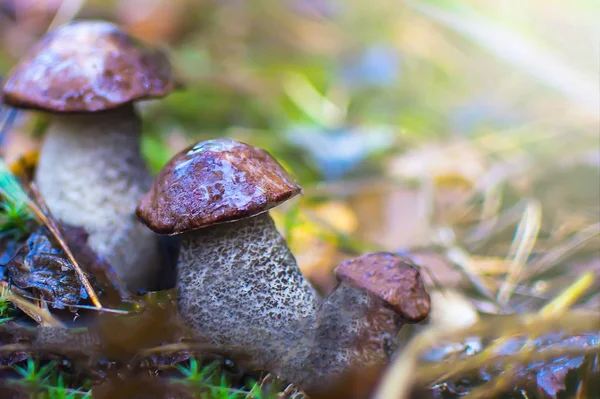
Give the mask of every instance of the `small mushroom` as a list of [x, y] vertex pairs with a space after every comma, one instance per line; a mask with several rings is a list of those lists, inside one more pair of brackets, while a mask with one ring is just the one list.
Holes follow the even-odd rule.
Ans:
[[[400, 257], [391, 253], [382, 252], [368, 254], [342, 263], [334, 270], [340, 284], [321, 304], [317, 310], [313, 319], [300, 329], [302, 336], [311, 338], [307, 343], [306, 337], [282, 350], [282, 361], [274, 367], [273, 371], [288, 379], [309, 392], [314, 389], [320, 388], [349, 372], [384, 364], [397, 346], [397, 335], [403, 324], [420, 322], [428, 316], [430, 309], [430, 298], [424, 287], [419, 271]], [[290, 356], [283, 355], [291, 352]]]
[[140, 152], [141, 122], [134, 109], [133, 101], [166, 96], [174, 87], [170, 65], [163, 54], [144, 48], [111, 23], [96, 21], [79, 21], [67, 24], [47, 34], [39, 43], [9, 74], [3, 87], [4, 102], [16, 107], [40, 110], [54, 114], [41, 149], [35, 177], [35, 181], [54, 215], [68, 224], [84, 227], [90, 235], [89, 240], [91, 247], [114, 267], [119, 277], [133, 290], [152, 287], [155, 281], [160, 258], [155, 237], [135, 218], [134, 210], [139, 200], [149, 188], [152, 181]]
[[241, 347], [249, 352], [259, 364], [269, 363], [273, 357], [281, 355], [281, 342], [296, 333], [295, 327], [313, 315], [317, 306], [317, 296], [298, 268], [296, 261], [269, 215], [268, 210], [299, 194], [301, 189], [279, 164], [265, 151], [228, 138], [203, 141], [176, 154], [159, 173], [151, 189], [139, 203], [137, 213], [141, 220], [157, 233], [180, 236], [181, 244], [177, 267], [177, 283], [179, 310], [186, 322], [216, 345]]

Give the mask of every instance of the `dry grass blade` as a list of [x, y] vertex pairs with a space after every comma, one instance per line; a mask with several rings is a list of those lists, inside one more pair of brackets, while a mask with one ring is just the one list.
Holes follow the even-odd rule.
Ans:
[[580, 231], [571, 238], [561, 245], [550, 250], [542, 255], [537, 259], [531, 262], [528, 270], [524, 274], [525, 278], [529, 278], [545, 271], [549, 269], [561, 260], [572, 253], [578, 248], [588, 243], [592, 239], [600, 235], [600, 223], [595, 223]]
[[72, 20], [78, 13], [84, 5], [86, 1], [84, 0], [63, 0], [47, 30], [47, 31], [51, 31], [61, 25], [67, 22]]
[[0, 281], [0, 288], [1, 286], [0, 297], [1, 297], [11, 302], [40, 325], [59, 327], [64, 327], [64, 325], [49, 312], [47, 308], [43, 308], [35, 305], [24, 298], [20, 295], [10, 290], [7, 283], [3, 281]]
[[570, 307], [577, 302], [577, 301], [584, 293], [588, 289], [594, 284], [594, 275], [591, 271], [585, 273], [569, 287], [540, 310], [540, 315], [545, 316], [553, 314], [557, 314], [565, 311]]
[[35, 184], [36, 183], [31, 183], [31, 190], [40, 206], [39, 206], [28, 198], [25, 199], [25, 203], [42, 223], [47, 227], [64, 251], [85, 288], [92, 302], [96, 308], [101, 309], [102, 306], [96, 293], [92, 286], [72, 254], [52, 216]]
[[517, 223], [522, 215], [526, 205], [525, 205], [524, 201], [520, 201], [490, 220], [482, 221], [464, 241], [469, 250], [474, 251], [478, 249], [482, 246], [494, 235], [506, 229], [511, 225]]
[[523, 270], [532, 251], [537, 239], [541, 224], [542, 211], [540, 203], [536, 200], [531, 200], [528, 204], [516, 232], [509, 254], [513, 258], [506, 278], [499, 290], [498, 295], [498, 301], [501, 305], [506, 306], [521, 276]]
[[461, 271], [466, 275], [477, 290], [494, 304], [500, 307], [495, 297], [490, 289], [483, 279], [478, 275], [470, 254], [465, 250], [457, 245], [453, 228], [445, 227], [443, 228], [439, 228], [435, 231], [436, 235], [435, 241], [437, 242], [446, 249], [445, 254], [446, 258], [458, 266], [459, 266]]

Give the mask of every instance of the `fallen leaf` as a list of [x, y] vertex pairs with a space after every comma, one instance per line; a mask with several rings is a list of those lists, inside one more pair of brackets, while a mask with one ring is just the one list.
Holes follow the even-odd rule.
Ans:
[[43, 299], [52, 307], [60, 309], [70, 305], [77, 305], [81, 299], [87, 298], [87, 294], [75, 271], [60, 249], [53, 245], [45, 228], [40, 228], [28, 238], [24, 247], [19, 252], [7, 265], [10, 282], [22, 289], [34, 289], [41, 293]]

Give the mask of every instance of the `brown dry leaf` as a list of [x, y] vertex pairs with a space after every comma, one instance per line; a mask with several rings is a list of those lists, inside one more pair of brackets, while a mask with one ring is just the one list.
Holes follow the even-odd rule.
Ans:
[[[87, 296], [83, 287], [70, 262], [45, 227], [40, 227], [27, 239], [26, 243], [16, 255], [8, 262], [7, 266], [12, 283], [23, 289], [36, 289], [48, 303], [51, 307], [60, 308], [67, 306], [79, 304], [81, 299]], [[93, 281], [94, 288], [101, 293], [106, 304], [115, 306], [129, 295], [111, 267], [99, 258], [87, 243], [88, 235], [83, 228], [61, 224], [60, 228], [71, 251], [84, 271]]]
[[10, 281], [21, 289], [31, 289], [40, 293], [42, 298], [52, 307], [60, 309], [69, 306], [79, 304], [80, 300], [86, 297], [86, 293], [72, 266], [60, 249], [52, 242], [51, 237], [45, 228], [41, 227], [29, 237], [23, 247], [7, 264]]

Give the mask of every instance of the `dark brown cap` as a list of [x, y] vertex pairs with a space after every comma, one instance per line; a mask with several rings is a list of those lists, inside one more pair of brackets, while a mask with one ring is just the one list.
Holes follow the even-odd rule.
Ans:
[[170, 64], [163, 53], [142, 47], [112, 23], [97, 21], [77, 21], [65, 25], [47, 34], [9, 73], [3, 88], [4, 102], [17, 107], [38, 109], [54, 112], [91, 112], [112, 109], [135, 100], [161, 97], [173, 90], [174, 86]]
[[404, 259], [394, 254], [387, 252], [378, 252], [364, 255], [354, 259], [343, 262], [335, 269], [335, 273], [340, 281], [365, 291], [381, 299], [393, 307], [405, 322], [414, 323], [421, 321], [429, 315], [430, 307], [430, 296], [426, 291], [422, 280], [419, 271]]
[[301, 189], [277, 161], [265, 151], [228, 138], [222, 138], [201, 142], [176, 154], [158, 174], [151, 189], [139, 203], [137, 209], [137, 215], [149, 228], [158, 233], [173, 235], [219, 223], [250, 217], [266, 211], [300, 193]]

